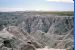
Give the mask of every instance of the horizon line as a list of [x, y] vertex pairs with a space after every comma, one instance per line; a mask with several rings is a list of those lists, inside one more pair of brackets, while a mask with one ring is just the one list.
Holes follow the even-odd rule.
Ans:
[[45, 10], [47, 11], [43, 10], [37, 10], [39, 11], [35, 10], [25, 10], [21, 11], [0, 11], [1, 12], [74, 12], [74, 10], [69, 10], [71, 11], [67, 10], [61, 11], [63, 10], [58, 11], [58, 10], [51, 11]]

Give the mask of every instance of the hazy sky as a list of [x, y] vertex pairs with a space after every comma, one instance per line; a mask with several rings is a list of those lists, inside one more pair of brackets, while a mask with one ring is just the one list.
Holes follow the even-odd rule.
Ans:
[[0, 11], [21, 11], [25, 10], [23, 11], [28, 10], [33, 10], [40, 11], [38, 10], [45, 11], [73, 11], [74, 9], [74, 7], [73, 0], [0, 0]]

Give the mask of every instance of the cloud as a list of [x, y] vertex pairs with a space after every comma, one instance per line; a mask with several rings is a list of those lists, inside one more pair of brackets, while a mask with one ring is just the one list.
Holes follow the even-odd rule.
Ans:
[[61, 2], [70, 3], [74, 3], [74, 1], [72, 0], [47, 0], [45, 1], [56, 2]]
[[0, 6], [0, 12], [5, 12], [18, 11], [27, 11], [25, 10], [32, 11], [42, 11], [40, 10], [45, 11], [46, 11], [50, 10], [45, 7], [38, 7], [30, 8], [26, 7], [28, 8], [22, 7], [20, 8], [16, 7], [12, 8], [14, 7], [7, 7], [9, 8], [5, 7], [3, 7], [1, 8]]
[[1, 8], [0, 6], [0, 10], [1, 12], [5, 12], [9, 11], [7, 12], [16, 11], [23, 11], [27, 9], [23, 8], [11, 8], [13, 7], [9, 8]]

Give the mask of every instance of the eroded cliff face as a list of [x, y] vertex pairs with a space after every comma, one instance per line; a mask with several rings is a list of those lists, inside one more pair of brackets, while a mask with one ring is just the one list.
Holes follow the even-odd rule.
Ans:
[[5, 22], [5, 25], [3, 22], [3, 25], [7, 26], [5, 27], [4, 28], [4, 29], [0, 31], [0, 50], [35, 50], [37, 48], [44, 48], [46, 46], [50, 47], [49, 48], [64, 49], [69, 50], [73, 50], [74, 48], [74, 42], [73, 37], [74, 39], [73, 35], [74, 27], [73, 29], [74, 25], [73, 26], [74, 21], [73, 21], [74, 19], [73, 18], [75, 17], [71, 16], [61, 16], [57, 15], [45, 14], [38, 14], [32, 13], [26, 12], [28, 13], [24, 12], [20, 12], [22, 13], [9, 13], [11, 14], [7, 13], [8, 14], [9, 14], [8, 16], [5, 14], [6, 17], [1, 17], [1, 19], [5, 19], [0, 21]]

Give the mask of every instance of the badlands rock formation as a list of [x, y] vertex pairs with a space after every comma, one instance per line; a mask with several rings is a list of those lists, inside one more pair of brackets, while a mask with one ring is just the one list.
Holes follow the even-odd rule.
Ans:
[[[65, 15], [61, 16], [63, 15], [53, 14], [45, 14], [41, 13], [29, 12], [3, 12], [1, 13], [0, 11], [0, 50], [43, 50], [47, 49], [50, 50], [54, 49], [53, 50], [57, 49], [62, 50], [60, 49], [67, 50], [73, 50], [74, 48], [74, 39], [73, 41], [74, 36], [73, 38], [74, 24], [73, 26], [74, 20], [73, 22], [74, 18], [71, 14], [70, 16]], [[43, 48], [46, 46], [48, 46], [48, 48]], [[39, 49], [40, 48], [42, 49]]]

